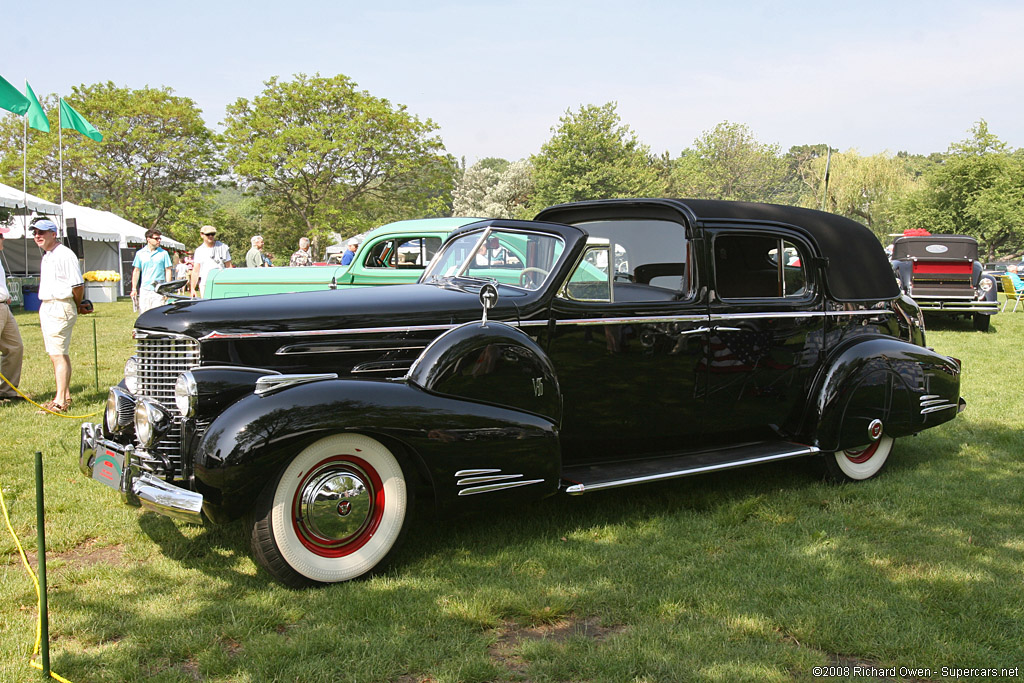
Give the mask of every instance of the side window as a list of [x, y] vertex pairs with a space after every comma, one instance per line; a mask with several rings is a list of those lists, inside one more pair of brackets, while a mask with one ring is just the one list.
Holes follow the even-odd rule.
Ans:
[[[611, 302], [649, 302], [681, 300], [689, 296], [691, 277], [688, 258], [688, 244], [685, 226], [674, 221], [657, 219], [624, 219], [584, 222], [576, 225], [588, 233], [591, 239], [608, 241], [606, 262], [612, 271]], [[570, 280], [565, 291], [567, 297], [573, 298], [571, 287], [578, 276], [579, 270]]]
[[383, 268], [392, 267], [389, 262], [395, 252], [393, 240], [385, 239], [371, 246], [368, 250], [363, 265], [367, 268]]
[[612, 260], [609, 256], [609, 245], [595, 245], [587, 247], [582, 260], [569, 279], [563, 291], [563, 297], [577, 301], [606, 302], [611, 301], [611, 288], [610, 265]]
[[424, 237], [384, 239], [368, 248], [364, 263], [364, 267], [369, 268], [424, 269], [441, 245], [441, 237]]
[[714, 259], [716, 290], [721, 299], [739, 298], [798, 298], [807, 293], [806, 255], [796, 243], [779, 236], [742, 234], [717, 236], [714, 241]]

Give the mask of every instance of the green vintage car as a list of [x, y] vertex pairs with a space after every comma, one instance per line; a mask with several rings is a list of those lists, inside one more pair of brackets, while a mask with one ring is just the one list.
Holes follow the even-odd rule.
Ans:
[[479, 218], [453, 217], [399, 221], [381, 226], [369, 232], [357, 250], [351, 264], [301, 267], [249, 268], [233, 268], [214, 271], [205, 278], [203, 298], [213, 299], [367, 286], [415, 283], [446, 237], [457, 228], [479, 220]]

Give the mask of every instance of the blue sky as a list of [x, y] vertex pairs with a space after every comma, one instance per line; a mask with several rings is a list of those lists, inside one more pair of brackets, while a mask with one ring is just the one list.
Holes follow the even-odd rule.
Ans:
[[760, 141], [782, 146], [824, 142], [863, 153], [944, 151], [982, 117], [993, 132], [1014, 148], [1024, 145], [1024, 3], [1000, 0], [908, 2], [863, 0], [857, 3], [815, 2], [559, 1], [479, 2], [361, 2], [310, 0], [295, 2], [184, 0], [168, 3], [94, 2], [84, 15], [85, 3], [57, 0], [30, 11], [28, 3], [8, 3], [4, 10], [6, 47], [0, 61], [0, 75], [19, 87], [26, 78], [38, 94], [67, 94], [73, 85], [109, 81], [128, 87], [166, 86], [198, 103], [208, 124], [217, 128], [228, 102], [259, 94], [266, 78], [300, 73], [345, 74], [373, 94], [407, 106], [413, 114], [437, 122], [448, 152], [471, 162], [490, 155], [515, 160], [537, 152], [567, 109], [616, 100], [621, 117], [654, 152], [676, 154], [723, 119], [748, 125]]

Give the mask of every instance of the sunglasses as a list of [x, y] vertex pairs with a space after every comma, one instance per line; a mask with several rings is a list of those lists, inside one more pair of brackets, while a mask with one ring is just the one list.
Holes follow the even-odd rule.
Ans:
[[161, 240], [162, 240], [162, 236], [156, 235], [158, 236], [153, 236], [148, 239]]
[[202, 233], [202, 235], [207, 236], [216, 236], [217, 233], [215, 232], [208, 232], [206, 233]]

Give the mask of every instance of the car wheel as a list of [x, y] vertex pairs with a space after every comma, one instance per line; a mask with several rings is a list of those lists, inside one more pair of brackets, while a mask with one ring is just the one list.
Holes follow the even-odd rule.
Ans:
[[991, 316], [979, 313], [975, 313], [973, 316], [973, 330], [985, 332], [989, 330]]
[[295, 587], [345, 581], [361, 577], [383, 568], [400, 541], [408, 521], [411, 499], [401, 464], [392, 452], [376, 440], [358, 434], [340, 434], [321, 439], [300, 452], [264, 490], [257, 501], [250, 518], [252, 551], [257, 561], [272, 575], [284, 584]]
[[894, 438], [883, 435], [876, 441], [864, 446], [837, 451], [824, 456], [825, 467], [828, 478], [837, 482], [865, 480], [875, 476], [881, 471], [891, 452], [894, 442]]

